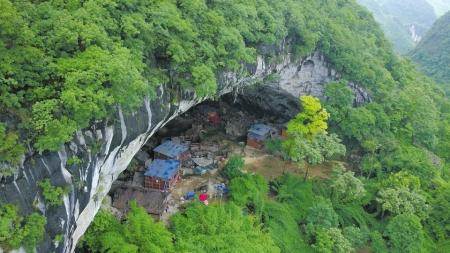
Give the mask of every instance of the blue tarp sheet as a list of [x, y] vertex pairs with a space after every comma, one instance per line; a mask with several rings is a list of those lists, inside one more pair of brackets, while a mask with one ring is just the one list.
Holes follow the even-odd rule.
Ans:
[[269, 126], [262, 124], [255, 124], [253, 125], [252, 125], [248, 132], [251, 134], [263, 137], [267, 137], [270, 132], [273, 131], [273, 128]]
[[171, 179], [177, 172], [179, 169], [180, 165], [180, 161], [176, 160], [167, 160], [155, 159], [150, 165], [144, 175], [147, 176], [157, 177], [162, 179], [167, 180]]
[[188, 150], [188, 147], [184, 145], [180, 144], [177, 144], [172, 141], [166, 141], [154, 149], [153, 151], [164, 155], [170, 158], [176, 158], [181, 154]]
[[247, 136], [248, 138], [253, 139], [260, 141], [263, 141], [267, 139], [267, 136], [261, 136], [253, 133], [249, 133]]

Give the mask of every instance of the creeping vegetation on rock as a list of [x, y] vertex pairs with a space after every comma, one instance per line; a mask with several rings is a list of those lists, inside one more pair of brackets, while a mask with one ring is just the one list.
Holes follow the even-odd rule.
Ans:
[[[24, 147], [20, 145], [18, 141], [19, 137], [16, 133], [7, 131], [6, 126], [6, 125], [0, 122], [0, 163], [7, 162], [11, 164], [17, 164], [19, 161], [21, 156], [24, 151]], [[0, 168], [0, 175], [2, 174], [1, 167]]]
[[46, 179], [44, 180], [39, 182], [38, 184], [41, 189], [43, 195], [47, 205], [51, 207], [60, 205], [64, 202], [62, 198], [66, 191], [63, 187], [53, 186], [51, 183], [50, 179]]
[[83, 162], [82, 161], [78, 156], [73, 156], [68, 159], [67, 160], [67, 165], [71, 166], [74, 165], [79, 165]]

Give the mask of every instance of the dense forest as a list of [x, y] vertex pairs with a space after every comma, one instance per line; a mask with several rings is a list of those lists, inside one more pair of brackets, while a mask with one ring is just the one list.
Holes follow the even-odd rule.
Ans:
[[[368, 8], [373, 14], [376, 20], [381, 26], [387, 37], [393, 44], [396, 51], [401, 54], [406, 54], [414, 48], [420, 38], [423, 37], [430, 28], [436, 19], [436, 15], [432, 5], [426, 0], [405, 0], [401, 1], [393, 0], [358, 0], [358, 3]], [[414, 35], [412, 32], [412, 26], [414, 26]]]
[[[20, 1], [0, 0], [0, 162], [12, 165], [1, 167], [0, 175], [13, 174], [13, 165], [18, 163], [26, 148], [40, 152], [54, 151], [71, 139], [76, 130], [87, 127], [94, 122], [108, 119], [118, 107], [130, 112], [141, 103], [144, 95], [156, 100], [155, 89], [159, 84], [169, 84], [175, 89], [196, 91], [199, 96], [214, 97], [218, 85], [217, 76], [220, 72], [243, 70], [245, 63], [254, 64], [258, 55], [263, 55], [275, 62], [281, 59], [266, 46], [288, 43], [292, 57], [302, 58], [316, 50], [320, 51], [342, 76], [342, 81], [327, 85], [326, 98], [302, 97], [300, 112], [288, 125], [288, 139], [275, 145], [274, 152], [301, 165], [322, 163], [331, 159], [341, 161], [329, 179], [321, 180], [287, 174], [271, 182], [258, 175], [243, 172], [241, 157], [231, 157], [223, 173], [229, 179], [230, 192], [229, 201], [208, 206], [195, 203], [173, 217], [169, 227], [154, 222], [141, 208], [133, 205], [125, 220], [118, 220], [110, 214], [101, 210], [84, 237], [79, 250], [98, 252], [349, 252], [361, 249], [376, 252], [450, 252], [450, 174], [450, 103], [444, 92], [430, 79], [418, 72], [410, 62], [397, 56], [370, 13], [353, 0], [194, 0], [136, 1], [132, 0], [90, 1]], [[29, 249], [42, 238], [44, 221], [37, 214], [22, 218], [12, 205], [2, 205], [0, 209], [0, 247], [9, 249], [24, 245]], [[353, 91], [346, 86], [347, 79], [357, 83], [370, 94], [373, 102], [357, 107], [353, 103]], [[53, 204], [60, 203], [62, 190], [43, 183], [41, 187]]]
[[419, 64], [419, 69], [431, 77], [437, 82], [444, 84], [445, 90], [450, 91], [450, 11], [446, 14], [438, 19], [419, 45], [411, 53], [412, 59]]

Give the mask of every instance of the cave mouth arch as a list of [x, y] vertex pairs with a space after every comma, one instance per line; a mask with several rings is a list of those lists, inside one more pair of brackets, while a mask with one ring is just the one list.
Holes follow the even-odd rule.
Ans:
[[[227, 94], [216, 100], [207, 100], [191, 108], [168, 122], [165, 126], [160, 128], [141, 148], [134, 157], [127, 169], [122, 172], [112, 186], [107, 197], [112, 208], [119, 212], [121, 216], [126, 212], [127, 198], [139, 200], [142, 196], [128, 190], [132, 186], [134, 190], [144, 188], [145, 171], [157, 157], [154, 151], [155, 147], [167, 140], [178, 142], [188, 143], [190, 155], [194, 157], [204, 157], [218, 163], [221, 157], [227, 158], [231, 154], [242, 152], [245, 147], [248, 128], [257, 123], [267, 124], [281, 130], [285, 126], [287, 121], [285, 115], [269, 110], [265, 107], [261, 107], [259, 102], [250, 101], [242, 95]], [[196, 191], [203, 187], [205, 182], [198, 178], [181, 186], [183, 191], [187, 191], [187, 186]], [[162, 212], [167, 208], [162, 208], [154, 212], [153, 204], [147, 201], [141, 201], [147, 210], [156, 218], [161, 218]], [[183, 168], [183, 173], [189, 175], [197, 173], [192, 164]], [[207, 179], [220, 182], [220, 175], [216, 175]], [[218, 115], [218, 121], [211, 120], [210, 115]], [[169, 201], [176, 201], [180, 198], [180, 194], [176, 195]]]

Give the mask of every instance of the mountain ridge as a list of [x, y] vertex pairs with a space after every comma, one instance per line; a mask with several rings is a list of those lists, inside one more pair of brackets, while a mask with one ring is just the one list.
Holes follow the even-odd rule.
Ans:
[[437, 82], [445, 84], [445, 89], [449, 91], [450, 81], [450, 11], [449, 11], [435, 22], [433, 26], [429, 31], [424, 38], [410, 54], [411, 58], [419, 65], [419, 69], [437, 81]]
[[358, 3], [369, 9], [373, 14], [376, 20], [381, 26], [387, 36], [393, 44], [396, 51], [402, 54], [408, 53], [421, 39], [437, 18], [433, 8], [426, 0], [411, 0], [407, 1], [385, 0], [358, 0]]

